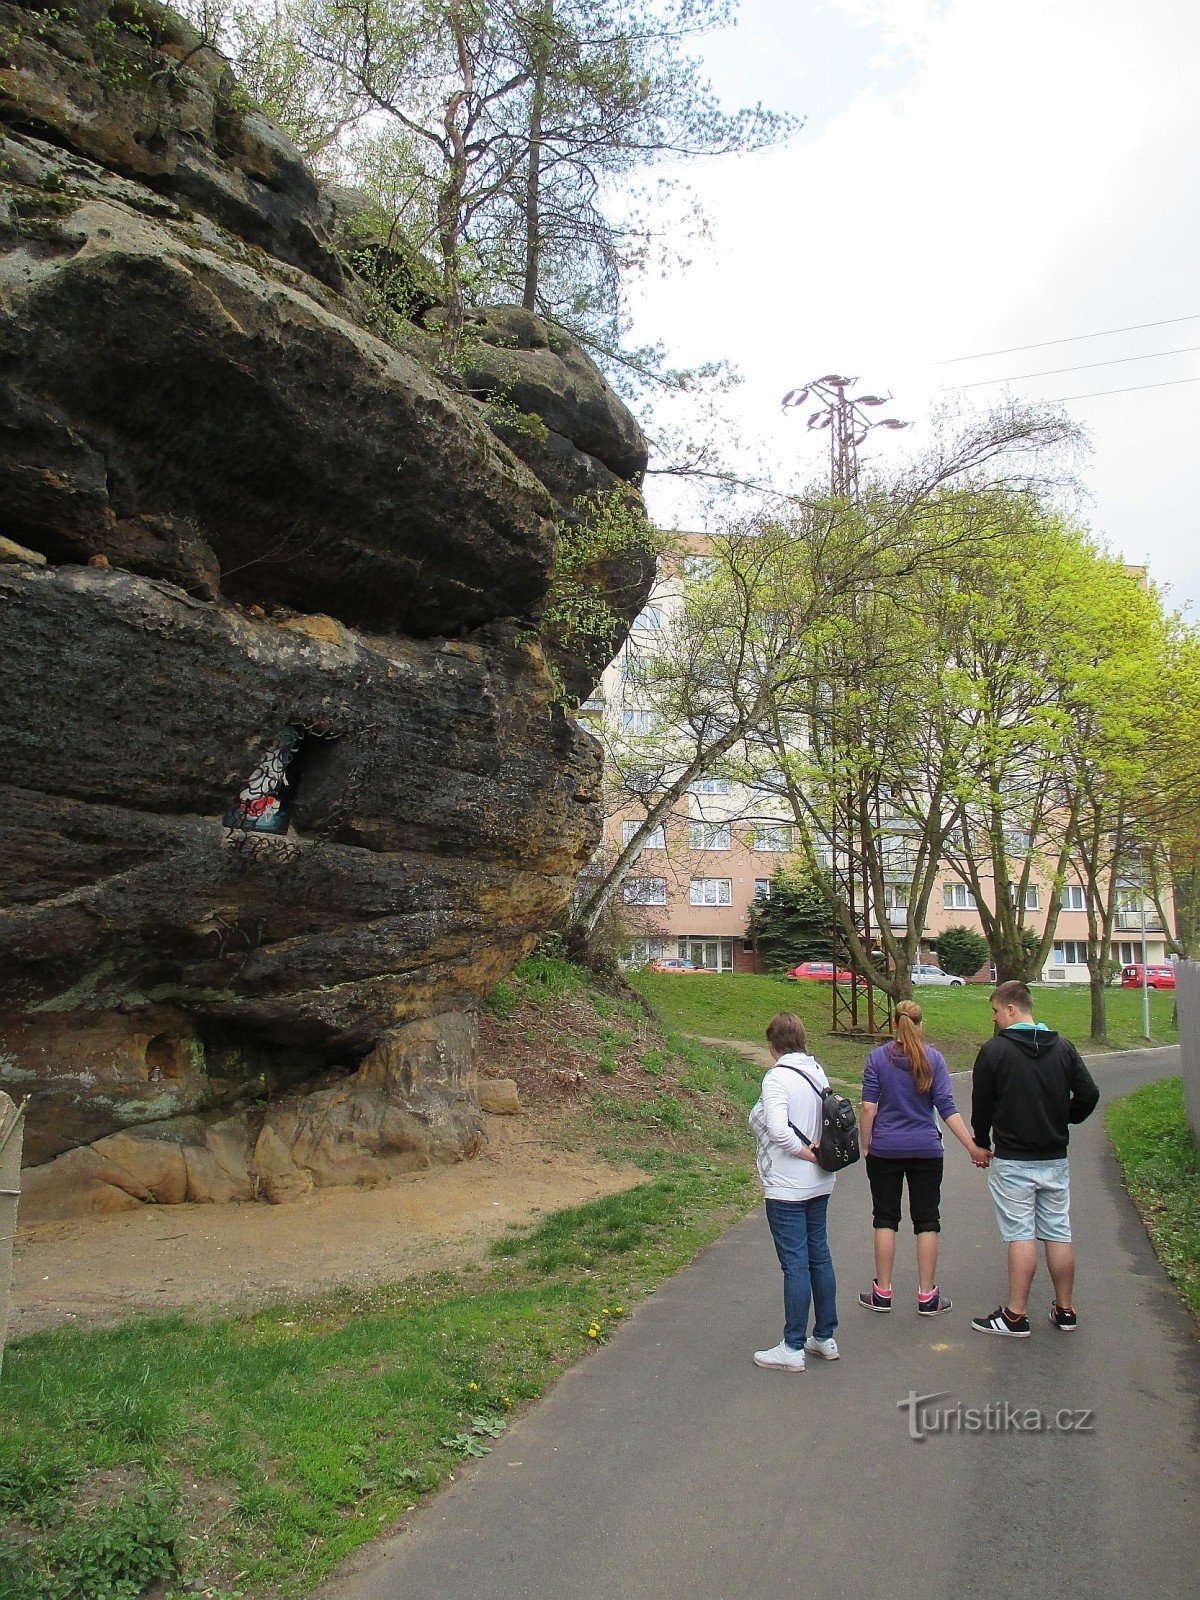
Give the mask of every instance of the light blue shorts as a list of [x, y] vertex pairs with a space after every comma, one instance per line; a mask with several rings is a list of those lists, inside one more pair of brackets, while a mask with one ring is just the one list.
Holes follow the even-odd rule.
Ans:
[[988, 1180], [1002, 1240], [1007, 1243], [1022, 1241], [1070, 1242], [1068, 1161], [1065, 1157], [1057, 1160], [1033, 1161], [994, 1158], [988, 1169]]

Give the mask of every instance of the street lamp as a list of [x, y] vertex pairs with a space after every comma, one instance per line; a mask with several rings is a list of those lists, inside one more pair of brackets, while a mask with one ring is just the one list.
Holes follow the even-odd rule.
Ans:
[[[809, 431], [828, 431], [830, 438], [829, 476], [831, 497], [854, 507], [859, 503], [859, 447], [875, 427], [898, 431], [910, 425], [895, 417], [876, 417], [871, 412], [890, 403], [890, 396], [849, 393], [859, 379], [828, 373], [783, 396], [782, 407], [786, 410], [816, 402], [806, 424]], [[872, 882], [855, 796], [834, 797], [830, 833], [832, 849], [832, 872], [837, 894], [857, 928], [869, 957], [872, 949], [874, 911]], [[848, 996], [843, 997], [835, 976], [840, 966], [842, 936], [835, 918], [832, 1032], [859, 1034], [859, 988], [856, 962], [848, 952], [846, 958], [853, 974]], [[866, 982], [867, 1034], [876, 1038], [875, 985]], [[860, 916], [856, 878], [856, 857], [862, 872]], [[875, 826], [878, 831], [879, 809], [877, 795], [874, 807]], [[838, 843], [844, 839], [846, 847], [844, 863]], [[886, 1020], [890, 1025], [890, 1000], [886, 1008]], [[851, 611], [854, 615], [855, 597], [851, 596]], [[886, 908], [878, 912], [878, 917], [886, 916]]]
[[813, 400], [818, 406], [808, 417], [806, 425], [809, 431], [828, 431], [830, 435], [830, 487], [834, 497], [856, 502], [858, 497], [858, 448], [874, 427], [901, 430], [911, 425], [894, 417], [879, 418], [869, 415], [867, 408], [877, 408], [889, 403], [890, 397], [871, 394], [852, 396], [847, 392], [859, 380], [829, 373], [784, 396], [782, 406], [785, 410], [797, 408]]

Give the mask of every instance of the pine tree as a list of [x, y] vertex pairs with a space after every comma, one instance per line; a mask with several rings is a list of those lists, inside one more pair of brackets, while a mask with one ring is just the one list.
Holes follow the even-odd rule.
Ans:
[[833, 921], [827, 902], [811, 879], [794, 870], [780, 868], [771, 876], [769, 896], [750, 906], [747, 929], [757, 952], [769, 971], [784, 971], [807, 960], [830, 960], [833, 942]]

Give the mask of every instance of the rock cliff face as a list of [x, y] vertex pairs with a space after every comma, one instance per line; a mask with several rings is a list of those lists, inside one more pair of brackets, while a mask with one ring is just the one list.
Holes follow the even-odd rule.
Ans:
[[[66, 13], [0, 3], [0, 299], [0, 657], [5, 757], [0, 767], [0, 1085], [29, 1095], [26, 1217], [186, 1199], [287, 1198], [323, 1182], [378, 1182], [394, 1172], [471, 1153], [480, 1140], [471, 1009], [560, 909], [598, 834], [598, 750], [560, 708], [541, 628], [562, 524], [595, 492], [636, 492], [646, 455], [638, 427], [573, 340], [513, 307], [478, 314], [464, 375], [451, 388], [436, 375], [435, 342], [422, 327], [393, 317], [380, 337], [361, 285], [332, 244], [339, 207], [320, 192], [281, 132], [241, 101], [226, 67], [169, 12], [152, 4], [82, 0]], [[596, 582], [627, 621], [645, 601], [651, 561], [633, 557], [596, 572]], [[580, 692], [596, 665], [553, 650], [558, 675]]]

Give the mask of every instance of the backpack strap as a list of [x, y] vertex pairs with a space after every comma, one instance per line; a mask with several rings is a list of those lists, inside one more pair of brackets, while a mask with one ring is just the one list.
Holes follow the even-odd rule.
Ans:
[[[801, 1076], [822, 1102], [824, 1104], [824, 1093], [804, 1071], [788, 1063], [777, 1061], [773, 1066], [781, 1066], [786, 1070], [790, 1070]], [[815, 1149], [820, 1140], [814, 1141], [809, 1138], [789, 1120], [788, 1126], [795, 1135], [810, 1149]]]

